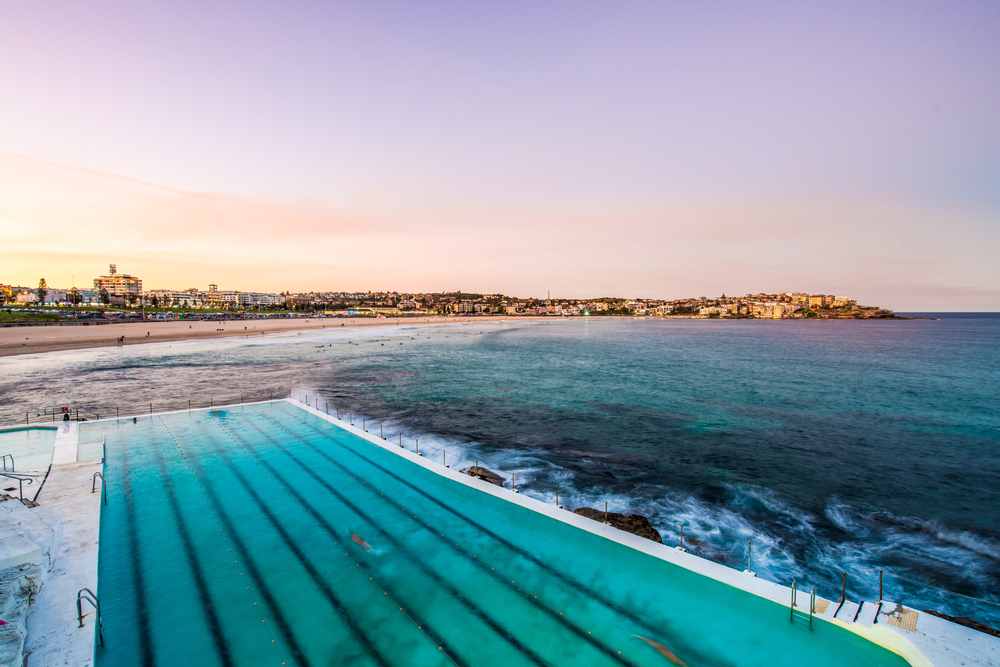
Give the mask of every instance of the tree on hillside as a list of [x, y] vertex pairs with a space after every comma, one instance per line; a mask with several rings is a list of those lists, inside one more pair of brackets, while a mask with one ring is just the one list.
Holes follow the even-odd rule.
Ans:
[[45, 279], [41, 278], [39, 282], [38, 287], [36, 291], [38, 304], [43, 304], [47, 295], [47, 283]]
[[99, 293], [99, 299], [102, 304], [106, 306], [110, 305], [110, 295], [106, 288], [102, 288]]
[[155, 308], [159, 306], [159, 299], [157, 295], [153, 295], [150, 300], [151, 305]]
[[68, 294], [68, 300], [74, 305], [79, 305], [82, 300], [82, 296], [80, 292], [77, 288], [73, 287]]

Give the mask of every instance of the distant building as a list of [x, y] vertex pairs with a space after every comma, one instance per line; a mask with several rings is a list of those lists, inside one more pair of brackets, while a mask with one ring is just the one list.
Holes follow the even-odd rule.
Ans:
[[851, 299], [845, 296], [836, 296], [833, 300], [832, 305], [835, 307], [853, 307], [857, 304], [856, 300]]
[[142, 294], [142, 282], [139, 278], [126, 274], [118, 274], [116, 265], [111, 263], [109, 275], [94, 278], [94, 290], [99, 293], [102, 289], [106, 289], [111, 298], [125, 302], [141, 298]]
[[309, 296], [286, 295], [284, 299], [284, 303], [290, 306], [304, 306], [311, 305], [313, 301], [313, 298]]

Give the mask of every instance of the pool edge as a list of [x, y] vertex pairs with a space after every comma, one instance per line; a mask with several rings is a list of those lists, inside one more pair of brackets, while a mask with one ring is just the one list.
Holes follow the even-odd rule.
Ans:
[[[651, 541], [479, 479], [438, 464], [342, 420], [292, 398], [278, 399], [290, 404], [424, 468], [438, 475], [644, 553], [687, 570], [768, 600], [790, 610], [792, 588], [760, 578], [754, 574], [733, 569], [679, 549]], [[1000, 664], [1000, 641], [985, 634], [925, 613], [899, 606], [919, 614], [920, 630], [912, 632], [889, 625], [885, 610], [896, 608], [898, 603], [882, 600], [873, 619], [883, 618], [875, 621], [867, 619], [875, 609], [872, 602], [863, 602], [864, 617], [859, 615], [857, 621], [847, 622], [833, 615], [838, 612], [853, 618], [859, 603], [844, 602], [845, 611], [832, 602], [823, 613], [815, 616], [816, 620], [842, 628], [902, 657], [913, 667], [949, 667], [970, 664]], [[971, 645], [959, 654], [950, 648], [960, 642]]]

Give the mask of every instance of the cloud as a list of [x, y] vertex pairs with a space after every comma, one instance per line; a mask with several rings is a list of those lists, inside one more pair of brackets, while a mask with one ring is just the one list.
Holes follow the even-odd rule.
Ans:
[[1000, 231], [989, 211], [921, 206], [884, 195], [848, 193], [767, 193], [753, 197], [677, 198], [634, 204], [533, 203], [483, 200], [443, 201], [355, 195], [336, 205], [322, 201], [281, 201], [220, 193], [183, 191], [129, 178], [0, 152], [0, 230], [3, 240], [0, 281], [33, 285], [42, 274], [54, 285], [86, 284], [114, 261], [121, 270], [143, 277], [146, 288], [184, 288], [216, 282], [225, 290], [475, 290], [537, 296], [549, 289], [562, 296], [617, 295], [675, 297], [790, 290], [845, 294], [894, 309], [1000, 310], [1000, 275], [992, 254], [1000, 244]]

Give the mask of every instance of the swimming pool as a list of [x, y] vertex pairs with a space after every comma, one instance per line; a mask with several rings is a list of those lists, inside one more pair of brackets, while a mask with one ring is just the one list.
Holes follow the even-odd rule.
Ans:
[[14, 469], [23, 471], [45, 469], [51, 461], [56, 435], [56, 427], [20, 427], [0, 430], [0, 455], [9, 457], [4, 462], [6, 466], [0, 466], [0, 470], [9, 470]]
[[672, 660], [645, 637], [691, 667], [711, 665], [907, 665], [901, 657], [827, 622], [790, 623], [788, 608], [439, 475], [284, 401], [81, 425], [81, 439], [107, 439], [108, 505], [102, 509], [99, 584], [106, 646], [97, 650], [100, 667], [135, 665], [666, 665]]

